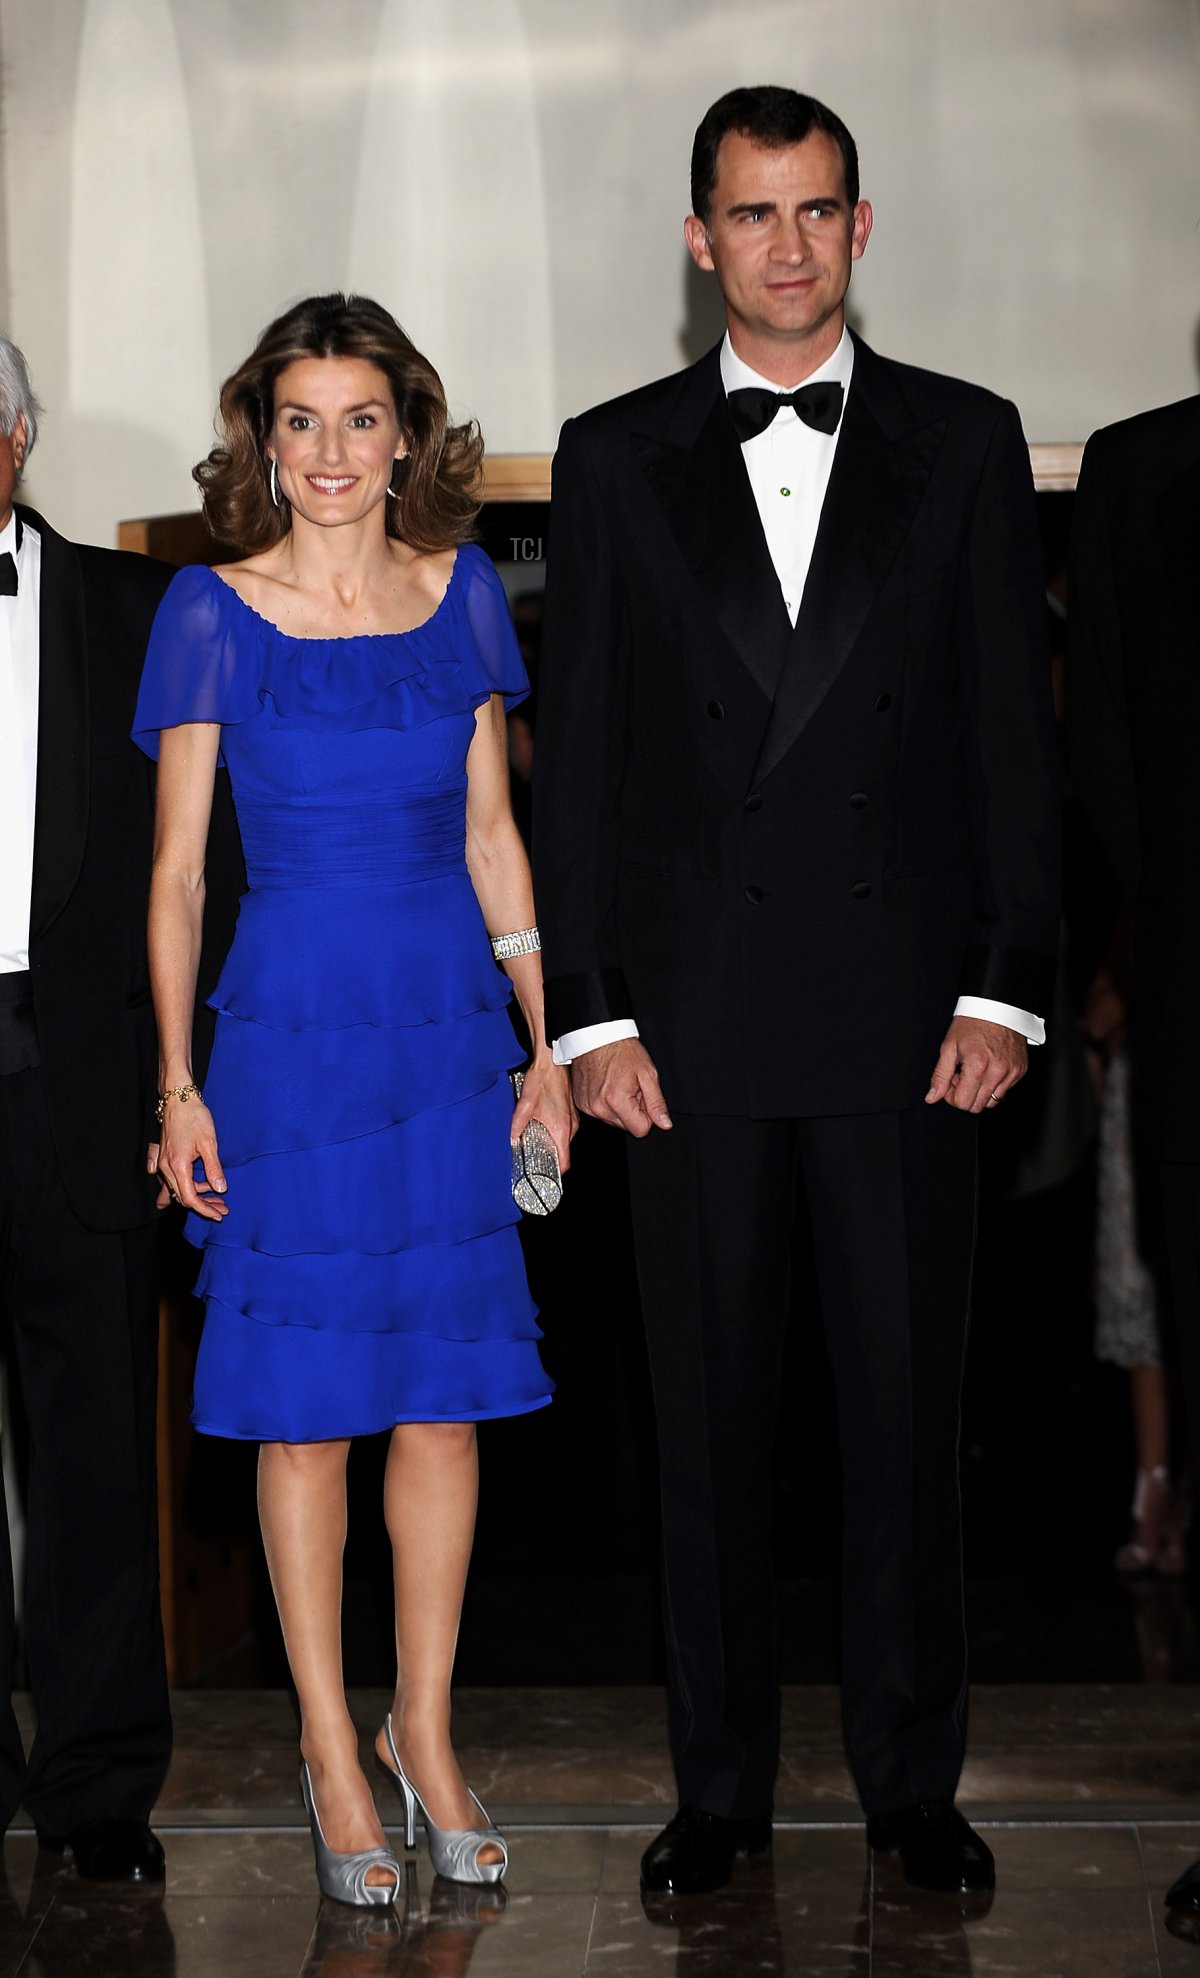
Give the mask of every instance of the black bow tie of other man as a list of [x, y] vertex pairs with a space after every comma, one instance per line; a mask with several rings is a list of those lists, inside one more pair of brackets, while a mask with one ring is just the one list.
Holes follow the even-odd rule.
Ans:
[[727, 401], [739, 442], [744, 443], [766, 429], [782, 406], [791, 406], [805, 424], [816, 430], [831, 434], [836, 432], [842, 413], [843, 387], [841, 382], [831, 380], [803, 385], [791, 393], [777, 393], [763, 387], [749, 387], [732, 390], [727, 395]]
[[11, 552], [5, 552], [0, 558], [0, 596], [16, 596], [18, 591], [18, 580], [15, 560]]

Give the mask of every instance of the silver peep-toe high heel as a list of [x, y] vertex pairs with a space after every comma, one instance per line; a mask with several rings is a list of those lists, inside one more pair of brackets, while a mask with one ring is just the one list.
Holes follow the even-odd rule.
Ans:
[[[415, 1790], [405, 1775], [397, 1753], [389, 1712], [384, 1728], [391, 1764], [378, 1760], [402, 1796], [405, 1815], [405, 1846], [410, 1850], [415, 1847], [415, 1817], [419, 1809], [425, 1827], [431, 1863], [436, 1874], [450, 1881], [467, 1884], [494, 1884], [500, 1882], [508, 1866], [508, 1846], [473, 1792], [471, 1796], [486, 1824], [480, 1829], [442, 1830], [434, 1824]], [[486, 1846], [499, 1847], [502, 1859], [485, 1864], [479, 1861], [479, 1853]]]
[[[330, 1899], [360, 1907], [390, 1906], [399, 1894], [401, 1883], [400, 1866], [394, 1850], [386, 1845], [358, 1852], [340, 1853], [331, 1849], [325, 1839], [316, 1807], [308, 1765], [302, 1760], [300, 1775], [302, 1795], [312, 1834], [317, 1878], [322, 1894]], [[388, 1870], [396, 1877], [393, 1884], [367, 1884], [366, 1875], [377, 1866]]]

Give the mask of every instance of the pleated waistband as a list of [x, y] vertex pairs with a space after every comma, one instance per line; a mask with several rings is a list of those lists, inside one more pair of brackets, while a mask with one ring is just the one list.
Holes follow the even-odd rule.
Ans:
[[462, 789], [397, 793], [381, 798], [375, 794], [350, 802], [317, 800], [301, 805], [241, 800], [238, 813], [248, 877], [251, 888], [402, 884], [465, 870], [465, 827]]

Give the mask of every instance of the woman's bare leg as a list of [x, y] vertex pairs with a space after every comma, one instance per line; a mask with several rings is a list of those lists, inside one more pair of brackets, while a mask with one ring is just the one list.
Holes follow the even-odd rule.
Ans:
[[[357, 1852], [386, 1843], [370, 1789], [358, 1761], [356, 1736], [345, 1698], [341, 1641], [342, 1559], [346, 1534], [346, 1469], [349, 1441], [337, 1440], [305, 1444], [263, 1443], [259, 1457], [258, 1498], [262, 1534], [291, 1673], [301, 1711], [301, 1751], [310, 1768], [314, 1798], [327, 1844], [337, 1852]], [[394, 1883], [394, 1875], [380, 1867], [367, 1872], [368, 1884]]]
[[[450, 1737], [450, 1685], [478, 1499], [478, 1459], [474, 1424], [398, 1424], [392, 1435], [385, 1479], [385, 1514], [393, 1549], [398, 1677], [391, 1721], [399, 1758], [436, 1826], [449, 1829], [479, 1827], [480, 1817], [454, 1755]], [[500, 1851], [491, 1845], [480, 1851], [481, 1864], [502, 1859]], [[382, 1732], [376, 1742], [380, 1757], [388, 1760]]]

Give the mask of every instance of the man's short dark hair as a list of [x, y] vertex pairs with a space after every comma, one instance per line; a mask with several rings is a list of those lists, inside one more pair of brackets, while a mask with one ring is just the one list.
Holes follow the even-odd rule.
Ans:
[[768, 85], [733, 89], [709, 107], [695, 133], [691, 163], [691, 210], [708, 225], [717, 171], [717, 155], [721, 140], [731, 132], [774, 150], [801, 142], [816, 130], [835, 139], [842, 156], [847, 197], [852, 207], [859, 199], [859, 173], [857, 148], [851, 133], [839, 117], [817, 99], [788, 88]]

